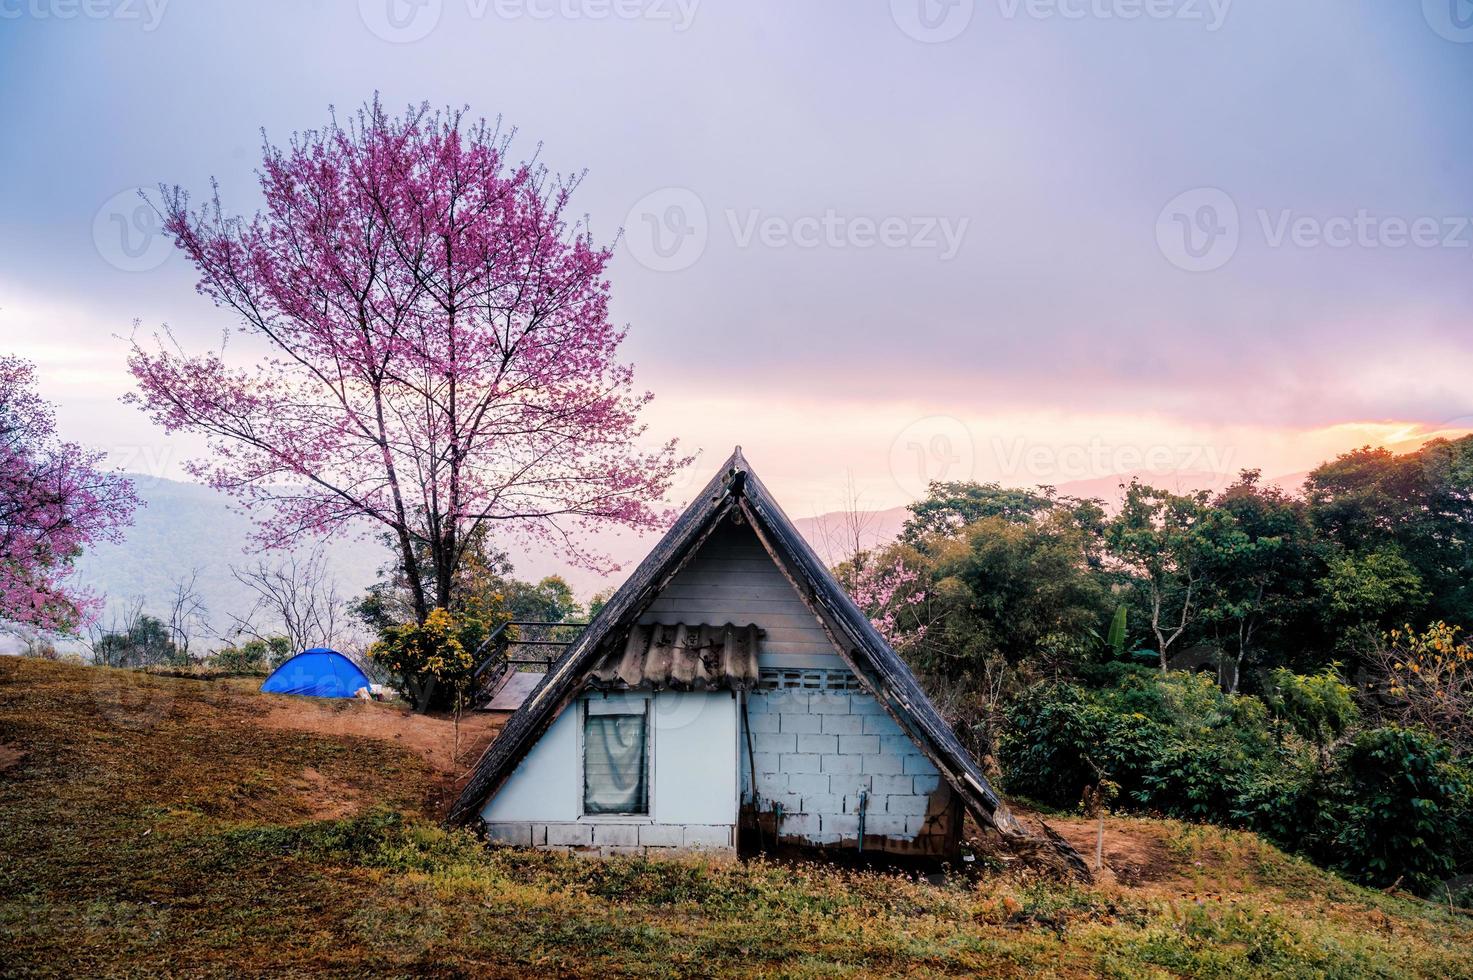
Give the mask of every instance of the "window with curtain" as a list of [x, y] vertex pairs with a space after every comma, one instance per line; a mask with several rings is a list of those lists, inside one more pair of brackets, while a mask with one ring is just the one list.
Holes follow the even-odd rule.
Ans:
[[584, 733], [584, 814], [649, 814], [648, 771], [648, 701], [641, 699], [618, 699], [606, 701], [591, 700], [587, 702]]

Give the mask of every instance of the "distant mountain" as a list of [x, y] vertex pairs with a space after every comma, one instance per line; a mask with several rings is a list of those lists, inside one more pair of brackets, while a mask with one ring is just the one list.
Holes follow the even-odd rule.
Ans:
[[[156, 615], [164, 613], [177, 581], [199, 568], [197, 587], [209, 612], [212, 626], [223, 632], [233, 614], [245, 615], [254, 603], [254, 593], [231, 577], [230, 565], [247, 566], [261, 556], [271, 561], [272, 555], [255, 548], [249, 539], [252, 523], [225, 495], [199, 484], [138, 475], [131, 476], [143, 505], [122, 543], [102, 544], [88, 551], [78, 563], [77, 583], [107, 598], [109, 608], [116, 610], [142, 597], [145, 610]], [[367, 536], [342, 535], [329, 542], [324, 554], [343, 596], [356, 596], [376, 579], [378, 570], [388, 558], [388, 550]]]
[[[88, 551], [78, 563], [76, 583], [107, 598], [110, 610], [119, 610], [142, 597], [145, 611], [158, 615], [165, 612], [177, 581], [199, 568], [197, 587], [209, 611], [212, 626], [222, 632], [231, 621], [231, 614], [244, 615], [254, 603], [255, 595], [231, 576], [230, 565], [247, 566], [262, 557], [269, 562], [281, 555], [261, 551], [251, 543], [252, 522], [230, 498], [204, 485], [130, 474], [143, 505], [121, 544], [102, 544]], [[551, 574], [563, 575], [581, 598], [619, 582], [652, 545], [654, 537], [610, 530], [590, 535], [584, 545], [625, 565], [621, 572], [608, 576], [571, 566], [560, 552], [550, 547], [503, 545], [511, 554], [516, 576], [534, 581]], [[378, 576], [379, 571], [392, 557], [391, 552], [370, 534], [339, 533], [326, 542], [325, 556], [343, 597], [358, 597]]]
[[883, 510], [849, 512], [830, 512], [813, 517], [797, 518], [793, 523], [822, 559], [831, 565], [844, 560], [856, 549], [869, 550], [897, 538], [910, 514], [908, 508], [903, 505]]

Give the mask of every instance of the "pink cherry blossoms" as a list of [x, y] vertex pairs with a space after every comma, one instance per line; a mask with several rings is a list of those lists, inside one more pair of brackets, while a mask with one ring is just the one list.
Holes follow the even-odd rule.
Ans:
[[421, 107], [393, 119], [374, 100], [348, 122], [296, 135], [285, 148], [267, 145], [259, 178], [265, 209], [250, 220], [225, 215], [218, 196], [196, 211], [179, 188], [164, 191], [166, 228], [199, 271], [198, 290], [237, 316], [248, 347], [264, 355], [227, 361], [224, 350], [191, 355], [166, 342], [131, 351], [137, 402], [169, 430], [204, 434], [211, 452], [192, 471], [254, 510], [263, 544], [282, 545], [365, 521], [386, 530], [409, 577], [419, 619], [447, 602], [455, 571], [480, 526], [490, 523], [495, 539], [538, 537], [562, 544], [574, 561], [601, 563], [578, 543], [590, 526], [607, 523], [650, 529], [670, 519], [661, 502], [674, 473], [687, 462], [672, 443], [647, 445], [639, 416], [650, 395], [633, 389], [631, 367], [615, 358], [625, 332], [609, 323], [608, 251], [564, 215], [575, 181], [507, 158], [509, 139], [487, 124]]
[[923, 639], [928, 628], [921, 614], [927, 593], [916, 587], [919, 575], [897, 558], [892, 564], [879, 561], [867, 553], [860, 552], [842, 567], [844, 583], [854, 602], [870, 618], [870, 622], [892, 648], [901, 651]]
[[94, 599], [69, 585], [72, 561], [89, 545], [102, 540], [118, 540], [138, 504], [131, 483], [123, 477], [99, 470], [102, 455], [56, 437], [53, 411], [36, 392], [34, 365], [18, 358], [3, 355], [0, 359], [0, 620], [44, 630], [70, 629], [92, 609]]

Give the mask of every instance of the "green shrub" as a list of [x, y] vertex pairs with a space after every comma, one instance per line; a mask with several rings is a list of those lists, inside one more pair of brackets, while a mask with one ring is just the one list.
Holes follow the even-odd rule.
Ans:
[[1096, 671], [1092, 679], [1107, 686], [1092, 688], [1076, 683], [1041, 684], [1026, 691], [1011, 704], [1001, 757], [1009, 790], [1061, 808], [1077, 805], [1085, 788], [1107, 779], [1118, 785], [1121, 808], [1249, 828], [1367, 884], [1383, 886], [1396, 882], [1427, 895], [1442, 890], [1441, 882], [1469, 869], [1473, 851], [1473, 772], [1454, 760], [1447, 745], [1423, 730], [1381, 727], [1361, 732], [1333, 754], [1328, 745], [1345, 734], [1358, 716], [1344, 684], [1331, 672], [1308, 677], [1276, 672], [1270, 697], [1282, 728], [1276, 732], [1264, 700], [1221, 693], [1208, 677], [1114, 664]]
[[224, 672], [247, 674], [268, 673], [294, 654], [290, 640], [282, 635], [265, 639], [255, 638], [240, 645], [227, 646], [216, 652], [210, 658], [210, 664]]
[[1159, 671], [1114, 663], [1098, 672], [1109, 686], [1091, 689], [1078, 684], [1040, 684], [1013, 702], [1001, 748], [1008, 788], [1044, 802], [1068, 807], [1078, 802], [1085, 787], [1107, 778], [1119, 785], [1122, 802], [1127, 806], [1190, 819], [1229, 821], [1244, 787], [1273, 767], [1277, 753], [1262, 703], [1254, 698], [1222, 694], [1210, 677], [1181, 673], [1162, 675]]
[[1328, 861], [1354, 878], [1378, 887], [1399, 881], [1425, 895], [1436, 891], [1469, 857], [1468, 836], [1473, 827], [1469, 809], [1473, 799], [1473, 774], [1453, 761], [1446, 745], [1426, 731], [1386, 726], [1361, 732], [1337, 759], [1334, 797], [1323, 815], [1328, 827], [1323, 836]]

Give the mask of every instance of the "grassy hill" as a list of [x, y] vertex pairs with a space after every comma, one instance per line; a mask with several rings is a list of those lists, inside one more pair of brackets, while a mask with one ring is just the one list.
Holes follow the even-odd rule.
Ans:
[[[465, 835], [445, 833], [435, 822], [455, 779], [489, 731], [462, 731], [458, 753], [452, 724], [366, 703], [333, 704], [260, 695], [246, 682], [201, 682], [3, 657], [0, 675], [0, 972], [7, 974], [144, 974], [689, 975], [1408, 976], [1473, 977], [1473, 919], [1441, 906], [1355, 887], [1246, 835], [1165, 821], [1111, 820], [1104, 882], [1088, 887], [1043, 881], [1000, 869], [935, 885], [901, 876], [779, 864], [586, 859], [485, 849]], [[1081, 821], [1065, 832], [1089, 833]]]

